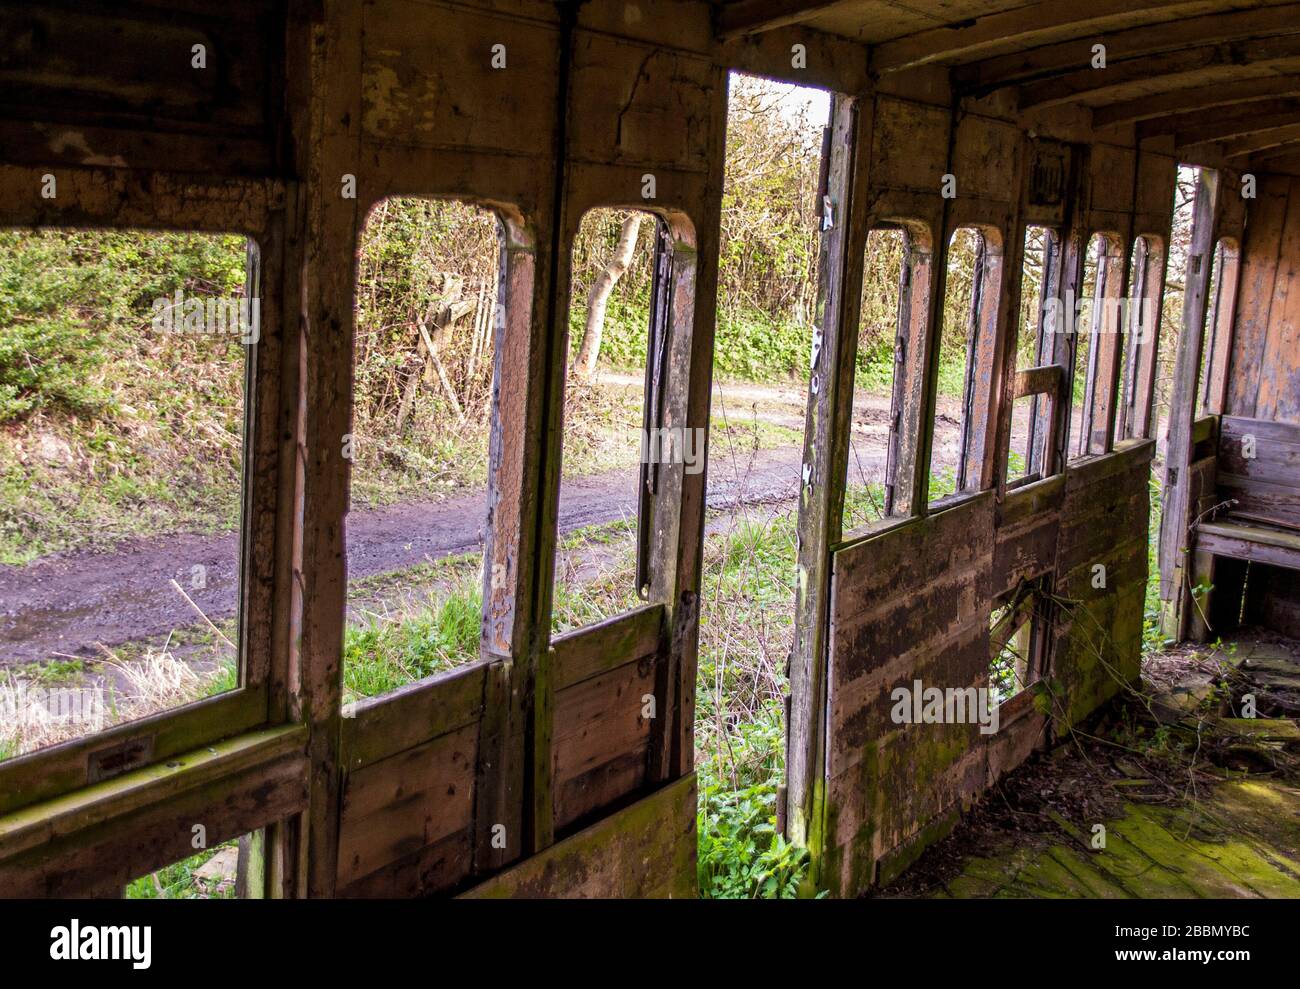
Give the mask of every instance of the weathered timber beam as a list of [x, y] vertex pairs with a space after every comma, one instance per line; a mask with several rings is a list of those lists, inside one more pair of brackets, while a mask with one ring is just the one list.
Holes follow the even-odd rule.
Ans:
[[1018, 399], [1026, 396], [1043, 394], [1059, 400], [1062, 391], [1064, 374], [1062, 366], [1051, 364], [1028, 368], [1018, 371], [1016, 375], [1014, 397]]
[[1269, 120], [1290, 115], [1300, 115], [1300, 99], [1291, 98], [1253, 101], [1237, 105], [1223, 106], [1210, 115], [1203, 108], [1171, 114], [1137, 122], [1137, 134], [1139, 141], [1160, 136], [1177, 135], [1177, 143], [1187, 144], [1250, 132], [1233, 128], [1253, 125], [1256, 130], [1263, 129], [1255, 124], [1263, 119], [1263, 127], [1270, 126]]
[[1082, 98], [1116, 101], [1136, 96], [1141, 86], [1149, 84], [1163, 76], [1184, 76], [1189, 85], [1209, 85], [1217, 79], [1226, 82], [1235, 81], [1232, 76], [1253, 63], [1294, 71], [1300, 67], [1300, 35], [1281, 36], [1226, 44], [1215, 44], [1109, 62], [1105, 69], [1095, 69], [1085, 62], [1079, 70], [1019, 86], [1019, 104], [1022, 109], [1062, 104]]
[[851, 219], [864, 200], [855, 197], [856, 185], [866, 175], [858, 160], [871, 145], [871, 103], [861, 107], [837, 96], [832, 101], [829, 154], [824, 187], [833, 205], [832, 222], [821, 234], [818, 257], [817, 319], [810, 372], [799, 505], [795, 632], [789, 662], [791, 691], [788, 711], [786, 832], [792, 841], [808, 848], [811, 858], [808, 884], [816, 887], [827, 844], [825, 826], [826, 707], [828, 700], [831, 548], [840, 541], [852, 406], [861, 270], [851, 259], [861, 259], [866, 243], [865, 225]]
[[1179, 149], [1263, 135], [1294, 124], [1300, 124], [1300, 110], [1287, 114], [1262, 116], [1254, 120], [1240, 120], [1201, 127], [1193, 131], [1180, 132], [1175, 135], [1175, 146]]
[[1283, 126], [1273, 127], [1230, 141], [1210, 141], [1179, 145], [1178, 153], [1191, 157], [1198, 157], [1208, 153], [1216, 153], [1225, 158], [1237, 158], [1250, 156], [1255, 160], [1263, 160], [1271, 151], [1275, 156], [1291, 154], [1293, 145], [1300, 140], [1300, 121]]
[[1109, 69], [1092, 69], [1093, 45], [1104, 44], [1108, 64], [1158, 54], [1240, 41], [1252, 41], [1268, 37], [1300, 34], [1300, 4], [1292, 4], [1179, 19], [1111, 33], [1095, 33], [1089, 36], [988, 59], [958, 69], [954, 75], [959, 87], [985, 92], [1023, 81], [1041, 79], [1085, 68], [1104, 75]]
[[1223, 144], [1223, 151], [1226, 157], [1231, 158], [1246, 156], [1255, 152], [1292, 145], [1300, 141], [1300, 123], [1273, 129], [1234, 140]]
[[872, 70], [884, 74], [936, 61], [968, 61], [975, 57], [996, 54], [1032, 43], [1056, 41], [1065, 36], [1079, 36], [1119, 26], [1153, 22], [1180, 9], [1203, 8], [1203, 4], [1191, 3], [1186, 0], [1154, 0], [1137, 11], [1129, 0], [1100, 0], [1087, 6], [1085, 12], [1075, 0], [1046, 0], [925, 31], [880, 44], [872, 49]]
[[1300, 75], [1288, 74], [1274, 74], [1256, 78], [1207, 85], [1195, 84], [1191, 86], [1114, 103], [1094, 110], [1093, 123], [1098, 128], [1131, 123], [1138, 121], [1162, 117], [1168, 114], [1267, 100], [1277, 97], [1300, 95]]
[[1192, 441], [1198, 382], [1204, 339], [1204, 329], [1219, 186], [1216, 172], [1203, 168], [1198, 175], [1185, 288], [1170, 402], [1159, 550], [1161, 600], [1171, 603], [1164, 616], [1167, 635], [1180, 640], [1186, 627], [1188, 595], [1184, 569], [1190, 508]]
[[1267, 171], [1271, 170], [1288, 171], [1300, 167], [1300, 149], [1292, 146], [1281, 146], [1252, 154], [1247, 165], [1241, 167]]
[[723, 40], [745, 35], [759, 33], [782, 27], [803, 23], [825, 10], [837, 5], [843, 0], [801, 0], [794, 2], [779, 0], [742, 0], [722, 7], [717, 14], [717, 34]]
[[302, 812], [307, 802], [307, 731], [301, 724], [262, 730], [222, 741], [0, 818], [0, 897], [58, 896], [115, 895], [132, 879], [180, 859], [192, 851], [192, 822], [203, 822], [210, 842], [224, 841]]

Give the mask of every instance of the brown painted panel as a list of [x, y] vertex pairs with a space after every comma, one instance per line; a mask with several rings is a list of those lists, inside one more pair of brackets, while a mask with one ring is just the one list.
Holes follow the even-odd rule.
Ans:
[[562, 828], [636, 791], [646, 781], [646, 756], [652, 722], [642, 715], [646, 695], [655, 695], [655, 658], [648, 655], [556, 692], [552, 756], [556, 828]]
[[1126, 213], [1131, 212], [1134, 189], [1134, 171], [1137, 166], [1137, 155], [1133, 149], [1104, 144], [1096, 144], [1092, 146], [1089, 164], [1092, 193], [1089, 206], [1094, 211]]
[[[419, 147], [503, 150], [521, 153], [549, 151], [554, 132], [558, 69], [559, 34], [548, 24], [416, 0], [395, 0], [381, 5], [366, 4], [362, 76], [362, 125], [366, 138], [376, 143]], [[493, 45], [505, 45], [505, 68], [492, 68]]]
[[1266, 335], [1260, 360], [1259, 384], [1255, 412], [1257, 418], [1280, 420], [1300, 424], [1300, 182], [1292, 178], [1285, 223], [1280, 242], [1275, 282]]
[[1016, 172], [1021, 131], [1012, 124], [976, 116], [963, 117], [957, 127], [955, 150], [957, 189], [959, 197], [973, 196], [1003, 202], [1015, 201], [1018, 190], [1010, 179]]
[[662, 788], [465, 893], [468, 898], [694, 898], [696, 891], [696, 779], [693, 773]]
[[[190, 2], [166, 5], [92, 3], [79, 5], [27, 4], [0, 10], [0, 141], [8, 161], [170, 169], [189, 167], [209, 174], [270, 173], [276, 160], [275, 141], [281, 102], [270, 95], [283, 92], [283, 5], [275, 2], [229, 5], [218, 12]], [[192, 48], [203, 44], [206, 67], [194, 68]], [[182, 165], [173, 155], [182, 151]]]
[[870, 171], [873, 187], [937, 192], [947, 168], [948, 129], [949, 115], [945, 109], [882, 97], [876, 100]]
[[[584, 111], [570, 115], [570, 156], [582, 160], [618, 164], [657, 165], [696, 173], [708, 170], [708, 148], [698, 137], [707, 132], [713, 97], [713, 70], [707, 59], [664, 48], [659, 49], [579, 31], [574, 42], [574, 85], [585, 88]], [[639, 188], [627, 190], [626, 196], [640, 195]]]
[[360, 769], [345, 778], [342, 796], [339, 848], [339, 883], [341, 887], [443, 838], [466, 829], [472, 820], [474, 774], [478, 734], [477, 722]]

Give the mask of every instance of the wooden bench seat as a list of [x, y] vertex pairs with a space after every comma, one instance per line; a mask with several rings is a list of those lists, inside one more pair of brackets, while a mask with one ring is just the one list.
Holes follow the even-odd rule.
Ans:
[[1278, 527], [1300, 530], [1300, 426], [1287, 423], [1221, 416], [1217, 462], [1217, 486], [1220, 500], [1233, 502], [1229, 514], [1236, 521], [1250, 521]]
[[1292, 569], [1300, 568], [1300, 427], [1289, 423], [1225, 416], [1220, 419], [1216, 470], [1217, 494], [1220, 504], [1230, 504], [1226, 515], [1197, 526], [1196, 547], [1198, 552], [1276, 565]]
[[1219, 417], [1214, 456], [1198, 462], [1207, 469], [1198, 487], [1192, 516], [1206, 519], [1192, 526], [1190, 551], [1191, 586], [1203, 589], [1203, 596], [1189, 614], [1188, 635], [1195, 641], [1206, 641], [1209, 636], [1238, 624], [1243, 613], [1248, 564], [1272, 566], [1300, 572], [1300, 424], [1226, 416]]
[[1220, 520], [1200, 523], [1196, 530], [1196, 547], [1199, 552], [1279, 566], [1290, 569], [1300, 569], [1300, 531], [1228, 517]]

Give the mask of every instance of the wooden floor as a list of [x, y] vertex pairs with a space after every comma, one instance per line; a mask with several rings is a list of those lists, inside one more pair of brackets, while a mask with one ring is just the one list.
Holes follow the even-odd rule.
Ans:
[[[1152, 709], [1160, 717], [1140, 732], [1132, 732], [1133, 715], [1116, 715], [1015, 774], [986, 799], [969, 821], [929, 850], [884, 896], [945, 898], [1300, 898], [1300, 722], [1300, 643], [1277, 636], [1242, 634], [1219, 648], [1156, 658], [1146, 669]], [[1260, 717], [1219, 719], [1217, 687], [1232, 682], [1233, 713], [1239, 713], [1242, 693], [1254, 693], [1260, 705]], [[1174, 683], [1166, 675], [1182, 661], [1186, 672]], [[1182, 758], [1167, 756], [1169, 744], [1184, 743]]]
[[993, 857], [968, 857], [959, 875], [930, 893], [939, 898], [1300, 898], [1300, 785], [1264, 778], [1222, 784], [1198, 803], [1174, 809], [1126, 802], [1124, 817], [1106, 822], [1106, 849], [1092, 850], [1089, 834], [1079, 830], [1077, 840], [1052, 843], [1044, 847], [1017, 848]]

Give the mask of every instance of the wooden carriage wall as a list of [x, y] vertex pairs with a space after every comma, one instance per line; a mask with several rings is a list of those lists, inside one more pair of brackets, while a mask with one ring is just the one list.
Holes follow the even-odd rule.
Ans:
[[[249, 834], [247, 890], [256, 896], [693, 896], [695, 887], [694, 695], [706, 475], [666, 464], [647, 516], [651, 585], [644, 607], [589, 629], [550, 635], [569, 290], [569, 247], [588, 209], [635, 205], [663, 218], [673, 265], [662, 426], [708, 426], [729, 71], [737, 70], [831, 90], [816, 317], [809, 379], [782, 827], [813, 854], [810, 886], [852, 896], [896, 874], [1000, 776], [1060, 736], [1138, 676], [1148, 566], [1149, 480], [1158, 438], [1152, 403], [1161, 327], [1107, 305], [1086, 329], [1040, 308], [1034, 366], [1016, 367], [1021, 258], [1027, 225], [1049, 228], [1048, 296], [1069, 301], [1083, 292], [1088, 245], [1099, 234], [1097, 298], [1161, 300], [1178, 164], [1202, 166], [1163, 463], [1162, 591], [1172, 634], [1195, 637], [1250, 615], [1299, 635], [1300, 359], [1296, 326], [1300, 256], [1300, 4], [1205, 0], [1131, 3], [700, 0], [233, 0], [217, 11], [198, 1], [38, 2], [0, 6], [0, 222], [9, 227], [128, 227], [245, 233], [258, 243], [263, 325], [250, 368], [237, 691], [0, 764], [0, 895], [115, 896], [127, 880], [188, 855], [194, 822], [214, 841]], [[341, 682], [349, 464], [339, 447], [351, 424], [355, 255], [367, 211], [398, 194], [460, 199], [494, 211], [502, 231], [480, 662], [344, 709]], [[906, 234], [890, 518], [859, 531], [842, 530], [862, 264], [869, 231], [887, 226]], [[957, 493], [937, 500], [928, 492], [942, 306], [951, 234], [964, 226], [981, 234], [980, 294]], [[1026, 689], [1001, 703], [996, 733], [976, 723], [898, 724], [891, 695], [901, 683], [987, 688], [991, 658], [1011, 634], [1031, 642]], [[1023, 478], [1007, 478], [1015, 400], [1029, 399], [1034, 435]], [[213, 71], [191, 70], [193, 45], [204, 44]]]

